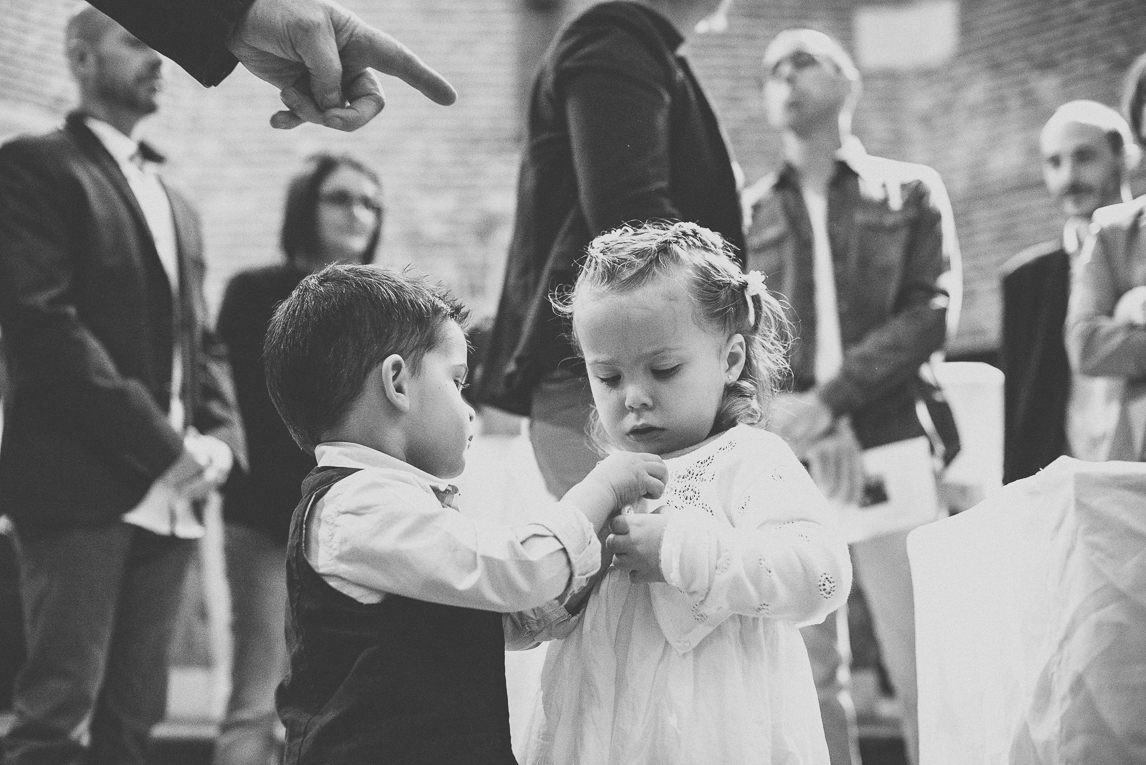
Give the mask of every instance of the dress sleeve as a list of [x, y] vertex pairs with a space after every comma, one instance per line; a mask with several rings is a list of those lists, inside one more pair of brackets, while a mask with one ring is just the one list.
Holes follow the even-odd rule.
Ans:
[[804, 624], [818, 622], [845, 602], [851, 586], [852, 572], [847, 546], [835, 530], [826, 501], [791, 451], [759, 470], [757, 478], [735, 497], [730, 525], [711, 514], [678, 513], [668, 522], [661, 547], [661, 566], [667, 583], [693, 599], [693, 616], [698, 619], [730, 613], [771, 618]]

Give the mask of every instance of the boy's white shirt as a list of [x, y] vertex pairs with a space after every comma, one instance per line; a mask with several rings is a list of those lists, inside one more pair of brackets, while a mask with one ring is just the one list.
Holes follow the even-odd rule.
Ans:
[[382, 452], [351, 442], [328, 442], [316, 446], [315, 454], [318, 466], [356, 468], [360, 471], [337, 482], [308, 511], [305, 529], [305, 555], [312, 568], [333, 588], [363, 603], [378, 603], [390, 594], [443, 604], [505, 613], [539, 609], [536, 617], [524, 613], [516, 618], [532, 621], [552, 611], [565, 611], [557, 605], [582, 586], [600, 567], [600, 544], [586, 516], [563, 502], [547, 510], [543, 519], [516, 528], [471, 518], [456, 510], [457, 489], [453, 485]]

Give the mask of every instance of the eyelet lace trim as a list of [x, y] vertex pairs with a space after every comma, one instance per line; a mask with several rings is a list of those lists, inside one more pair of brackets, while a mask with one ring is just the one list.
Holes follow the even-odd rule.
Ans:
[[837, 584], [834, 577], [824, 572], [820, 577], [818, 583], [818, 589], [821, 595], [825, 599], [830, 599], [835, 593], [837, 589]]

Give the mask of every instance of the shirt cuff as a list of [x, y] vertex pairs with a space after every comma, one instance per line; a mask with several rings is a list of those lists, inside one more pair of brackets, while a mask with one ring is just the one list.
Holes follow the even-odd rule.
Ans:
[[233, 27], [239, 20], [243, 18], [250, 7], [254, 4], [254, 0], [212, 0], [210, 5], [215, 15], [225, 22], [229, 27]]
[[505, 646], [507, 650], [526, 650], [546, 641], [565, 638], [570, 634], [577, 621], [577, 615], [571, 615], [559, 601], [551, 601], [541, 606], [527, 611], [504, 615], [503, 626], [505, 634]]
[[533, 521], [548, 528], [564, 549], [569, 559], [572, 571], [569, 585], [565, 592], [558, 600], [563, 603], [573, 593], [584, 587], [588, 581], [600, 569], [601, 557], [600, 542], [586, 516], [570, 504], [560, 503], [541, 522]]
[[820, 386], [816, 393], [820, 399], [836, 417], [847, 414], [854, 408], [853, 403], [856, 399], [856, 392], [854, 387], [844, 380], [841, 376], [837, 376]]

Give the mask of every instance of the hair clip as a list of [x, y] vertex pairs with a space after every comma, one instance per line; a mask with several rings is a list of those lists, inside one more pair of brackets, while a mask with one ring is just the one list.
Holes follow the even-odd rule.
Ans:
[[748, 307], [748, 318], [750, 327], [755, 325], [755, 311], [753, 298], [766, 293], [765, 277], [759, 270], [753, 270], [744, 274], [745, 279], [744, 284], [744, 289]]

